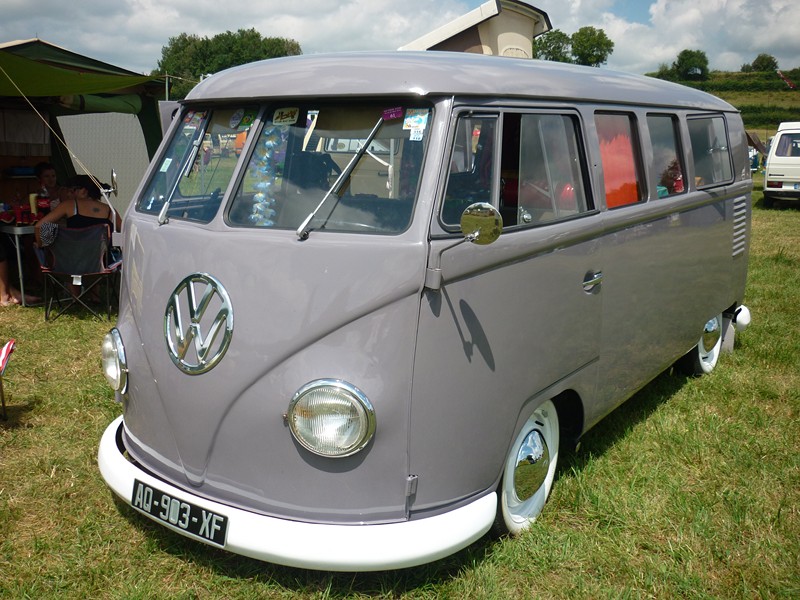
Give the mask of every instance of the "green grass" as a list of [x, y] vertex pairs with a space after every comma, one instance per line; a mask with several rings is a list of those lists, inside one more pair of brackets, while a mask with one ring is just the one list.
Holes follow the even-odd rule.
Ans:
[[800, 287], [800, 208], [788, 205], [779, 210], [762, 210], [758, 201], [754, 214], [747, 303], [753, 314], [753, 326], [737, 338], [736, 352], [724, 356], [713, 374], [693, 380], [665, 372], [586, 435], [579, 452], [563, 454], [556, 485], [543, 517], [518, 539], [483, 540], [449, 558], [418, 568], [374, 574], [331, 574], [282, 567], [233, 556], [177, 536], [115, 502], [96, 469], [96, 448], [103, 429], [120, 411], [100, 373], [98, 346], [109, 323], [70, 316], [45, 324], [41, 308], [0, 308], [0, 339], [16, 337], [18, 346], [6, 375], [10, 420], [0, 423], [0, 598], [13, 598], [792, 598], [800, 597]]
[[[784, 87], [774, 90], [764, 89], [756, 84], [750, 85], [744, 85], [734, 89], [714, 89], [713, 80], [706, 90], [727, 101], [741, 111], [745, 126], [749, 130], [756, 131], [764, 143], [773, 135], [782, 121], [800, 121], [800, 90], [789, 90], [781, 83]], [[733, 73], [719, 74], [721, 78], [736, 76], [746, 82], [751, 74]]]

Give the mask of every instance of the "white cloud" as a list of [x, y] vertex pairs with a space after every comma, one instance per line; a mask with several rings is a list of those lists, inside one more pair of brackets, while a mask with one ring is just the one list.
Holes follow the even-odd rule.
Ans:
[[[387, 50], [397, 48], [480, 5], [486, 0], [359, 0], [287, 2], [283, 0], [87, 0], [75, 3], [59, 0], [3, 0], [3, 17], [0, 21], [0, 42], [37, 37], [80, 53], [138, 72], [153, 71], [169, 38], [184, 33], [210, 37], [228, 30], [255, 28], [263, 35], [296, 39], [305, 53], [354, 50]], [[800, 0], [654, 0], [649, 3], [649, 23], [639, 23], [624, 12], [643, 0], [527, 0], [549, 14], [553, 27], [569, 34], [588, 24], [603, 29], [616, 45], [607, 67], [641, 73], [656, 70], [661, 63], [671, 64], [683, 48], [704, 50], [713, 69], [737, 70], [763, 52], [775, 56], [783, 69], [800, 67]], [[639, 4], [636, 11], [640, 20], [646, 13]]]
[[751, 62], [760, 53], [772, 54], [784, 69], [800, 67], [800, 36], [797, 32], [800, 21], [800, 2], [796, 0], [655, 0], [649, 4], [650, 23], [642, 24], [627, 20], [620, 10], [625, 3], [620, 0], [534, 0], [535, 5], [549, 13], [553, 26], [569, 34], [586, 25], [602, 28], [615, 44], [615, 49], [608, 62], [608, 67], [639, 73], [655, 71], [661, 63], [671, 64], [683, 49], [702, 50], [707, 54], [711, 69], [738, 70], [742, 64]]

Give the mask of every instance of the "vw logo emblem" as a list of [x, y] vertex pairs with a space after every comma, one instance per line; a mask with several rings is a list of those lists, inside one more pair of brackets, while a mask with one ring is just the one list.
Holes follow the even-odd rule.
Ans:
[[219, 363], [229, 346], [233, 332], [233, 309], [227, 292], [218, 279], [205, 273], [195, 273], [182, 280], [171, 294], [167, 304], [164, 322], [164, 331], [168, 352], [171, 359], [178, 369], [190, 375], [197, 375], [207, 372]]

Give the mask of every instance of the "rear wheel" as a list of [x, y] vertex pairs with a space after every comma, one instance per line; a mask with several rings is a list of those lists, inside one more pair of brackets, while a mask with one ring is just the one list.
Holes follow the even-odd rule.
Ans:
[[495, 532], [502, 534], [517, 534], [529, 527], [542, 511], [554, 480], [559, 448], [559, 423], [557, 411], [551, 401], [546, 401], [532, 413], [515, 439], [507, 456], [498, 496], [499, 505], [495, 522]]
[[688, 375], [698, 376], [710, 373], [716, 367], [722, 346], [723, 324], [723, 315], [719, 314], [705, 324], [702, 335], [697, 345], [678, 362], [680, 369]]

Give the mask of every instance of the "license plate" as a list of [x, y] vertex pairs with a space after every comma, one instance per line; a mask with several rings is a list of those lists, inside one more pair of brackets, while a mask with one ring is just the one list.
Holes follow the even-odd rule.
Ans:
[[228, 520], [226, 516], [210, 511], [169, 495], [139, 480], [135, 480], [131, 500], [132, 506], [164, 523], [179, 529], [208, 542], [221, 546], [225, 545]]

